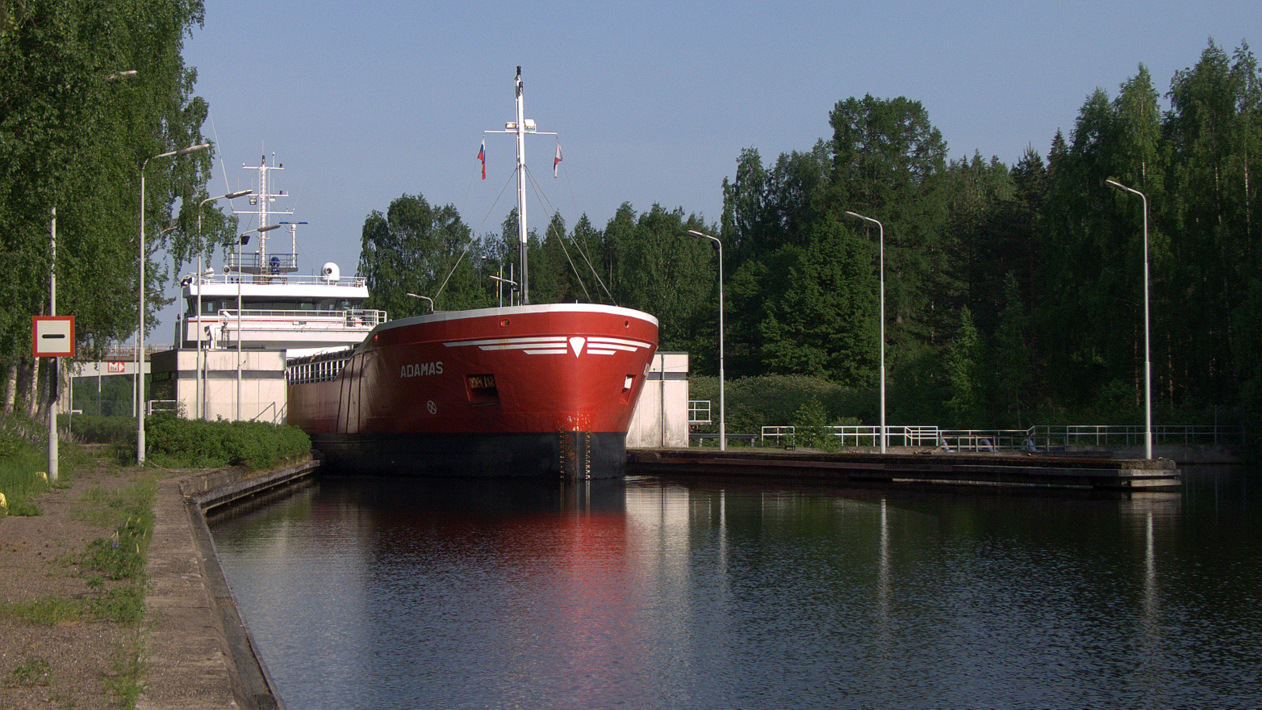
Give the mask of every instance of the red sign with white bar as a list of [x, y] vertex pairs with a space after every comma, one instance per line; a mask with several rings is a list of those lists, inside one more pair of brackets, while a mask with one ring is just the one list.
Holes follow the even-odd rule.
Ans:
[[34, 357], [73, 357], [75, 353], [74, 316], [34, 316], [32, 320], [32, 331], [33, 335], [32, 352]]

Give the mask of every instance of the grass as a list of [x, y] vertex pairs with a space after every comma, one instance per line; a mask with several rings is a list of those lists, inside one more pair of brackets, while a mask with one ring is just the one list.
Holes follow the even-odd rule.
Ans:
[[7, 684], [15, 686], [30, 687], [50, 685], [52, 669], [49, 663], [43, 658], [27, 655], [20, 664], [11, 671]]
[[0, 506], [0, 519], [6, 515], [40, 516], [41, 512], [31, 499], [48, 490], [69, 488], [75, 470], [87, 464], [91, 455], [81, 446], [69, 441], [60, 441], [58, 451], [58, 466], [59, 480], [51, 483], [48, 478], [47, 426], [14, 416], [0, 420], [0, 491], [6, 502]]
[[[50, 596], [28, 602], [0, 603], [0, 618], [12, 618], [32, 624], [48, 625], [87, 620], [112, 622], [133, 631], [117, 649], [110, 673], [103, 680], [106, 689], [124, 708], [133, 708], [143, 688], [141, 655], [146, 588], [146, 556], [154, 524], [153, 507], [158, 486], [155, 475], [141, 472], [131, 483], [114, 492], [95, 487], [78, 497], [72, 515], [91, 524], [113, 529], [111, 534], [88, 543], [82, 553], [62, 557], [62, 563], [77, 564], [89, 590], [87, 594], [75, 597]], [[38, 511], [29, 499], [51, 488], [36, 472], [46, 466], [46, 455], [31, 443], [10, 435], [0, 440], [0, 489], [8, 493], [9, 512], [28, 506]], [[7, 685], [48, 685], [53, 670], [44, 659], [28, 658], [2, 678]], [[74, 463], [62, 466], [73, 479], [73, 469], [109, 463], [108, 453], [91, 454], [81, 447], [62, 445]]]
[[31, 624], [52, 625], [69, 621], [77, 621], [84, 618], [87, 606], [82, 599], [56, 597], [46, 597], [28, 602], [0, 603], [0, 618], [8, 618], [19, 619]]
[[49, 490], [49, 485], [46, 477], [38, 474], [47, 467], [47, 455], [29, 444], [15, 438], [6, 437], [0, 432], [0, 492], [6, 497], [6, 506], [0, 508], [0, 517], [6, 515], [39, 515], [41, 510], [30, 501], [34, 496]]

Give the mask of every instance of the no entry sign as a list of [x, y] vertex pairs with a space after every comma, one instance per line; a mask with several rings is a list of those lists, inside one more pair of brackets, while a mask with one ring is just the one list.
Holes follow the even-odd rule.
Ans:
[[74, 316], [34, 316], [32, 323], [33, 339], [32, 350], [34, 357], [73, 357], [75, 353]]

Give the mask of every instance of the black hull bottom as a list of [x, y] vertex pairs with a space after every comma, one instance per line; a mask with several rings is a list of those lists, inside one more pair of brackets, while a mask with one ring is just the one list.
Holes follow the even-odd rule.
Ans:
[[336, 472], [388, 476], [500, 477], [574, 479], [615, 478], [625, 476], [626, 458], [625, 434], [604, 432], [561, 432], [548, 434], [375, 434], [313, 436], [313, 445], [324, 457], [326, 467]]

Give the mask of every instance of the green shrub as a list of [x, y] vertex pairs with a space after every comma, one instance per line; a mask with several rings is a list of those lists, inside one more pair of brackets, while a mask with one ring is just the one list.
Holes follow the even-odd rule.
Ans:
[[59, 426], [63, 431], [69, 430], [75, 439], [82, 442], [125, 445], [129, 443], [134, 449], [137, 423], [135, 417], [117, 416], [71, 415], [59, 415]]
[[168, 415], [148, 417], [146, 427], [146, 439], [148, 454], [163, 466], [182, 468], [198, 468], [228, 466], [244, 466], [251, 469], [260, 469], [272, 466], [287, 458], [308, 453], [311, 449], [310, 439], [306, 433], [294, 427], [247, 421], [207, 421], [178, 419]]
[[[728, 381], [725, 385], [727, 432], [759, 434], [763, 425], [780, 426], [792, 424], [800, 409], [812, 399], [822, 406], [825, 424], [842, 422], [877, 424], [878, 417], [878, 398], [874, 390], [843, 387], [821, 378], [791, 375], [765, 375]], [[689, 380], [689, 399], [710, 400], [713, 423], [701, 431], [717, 431], [718, 407], [718, 379], [706, 376], [691, 376]]]
[[0, 423], [0, 493], [4, 494], [7, 507], [0, 507], [0, 515], [40, 515], [40, 510], [28, 499], [49, 489], [48, 480], [37, 473], [47, 469], [46, 439], [40, 440], [36, 434], [37, 430], [31, 422], [10, 418]]

